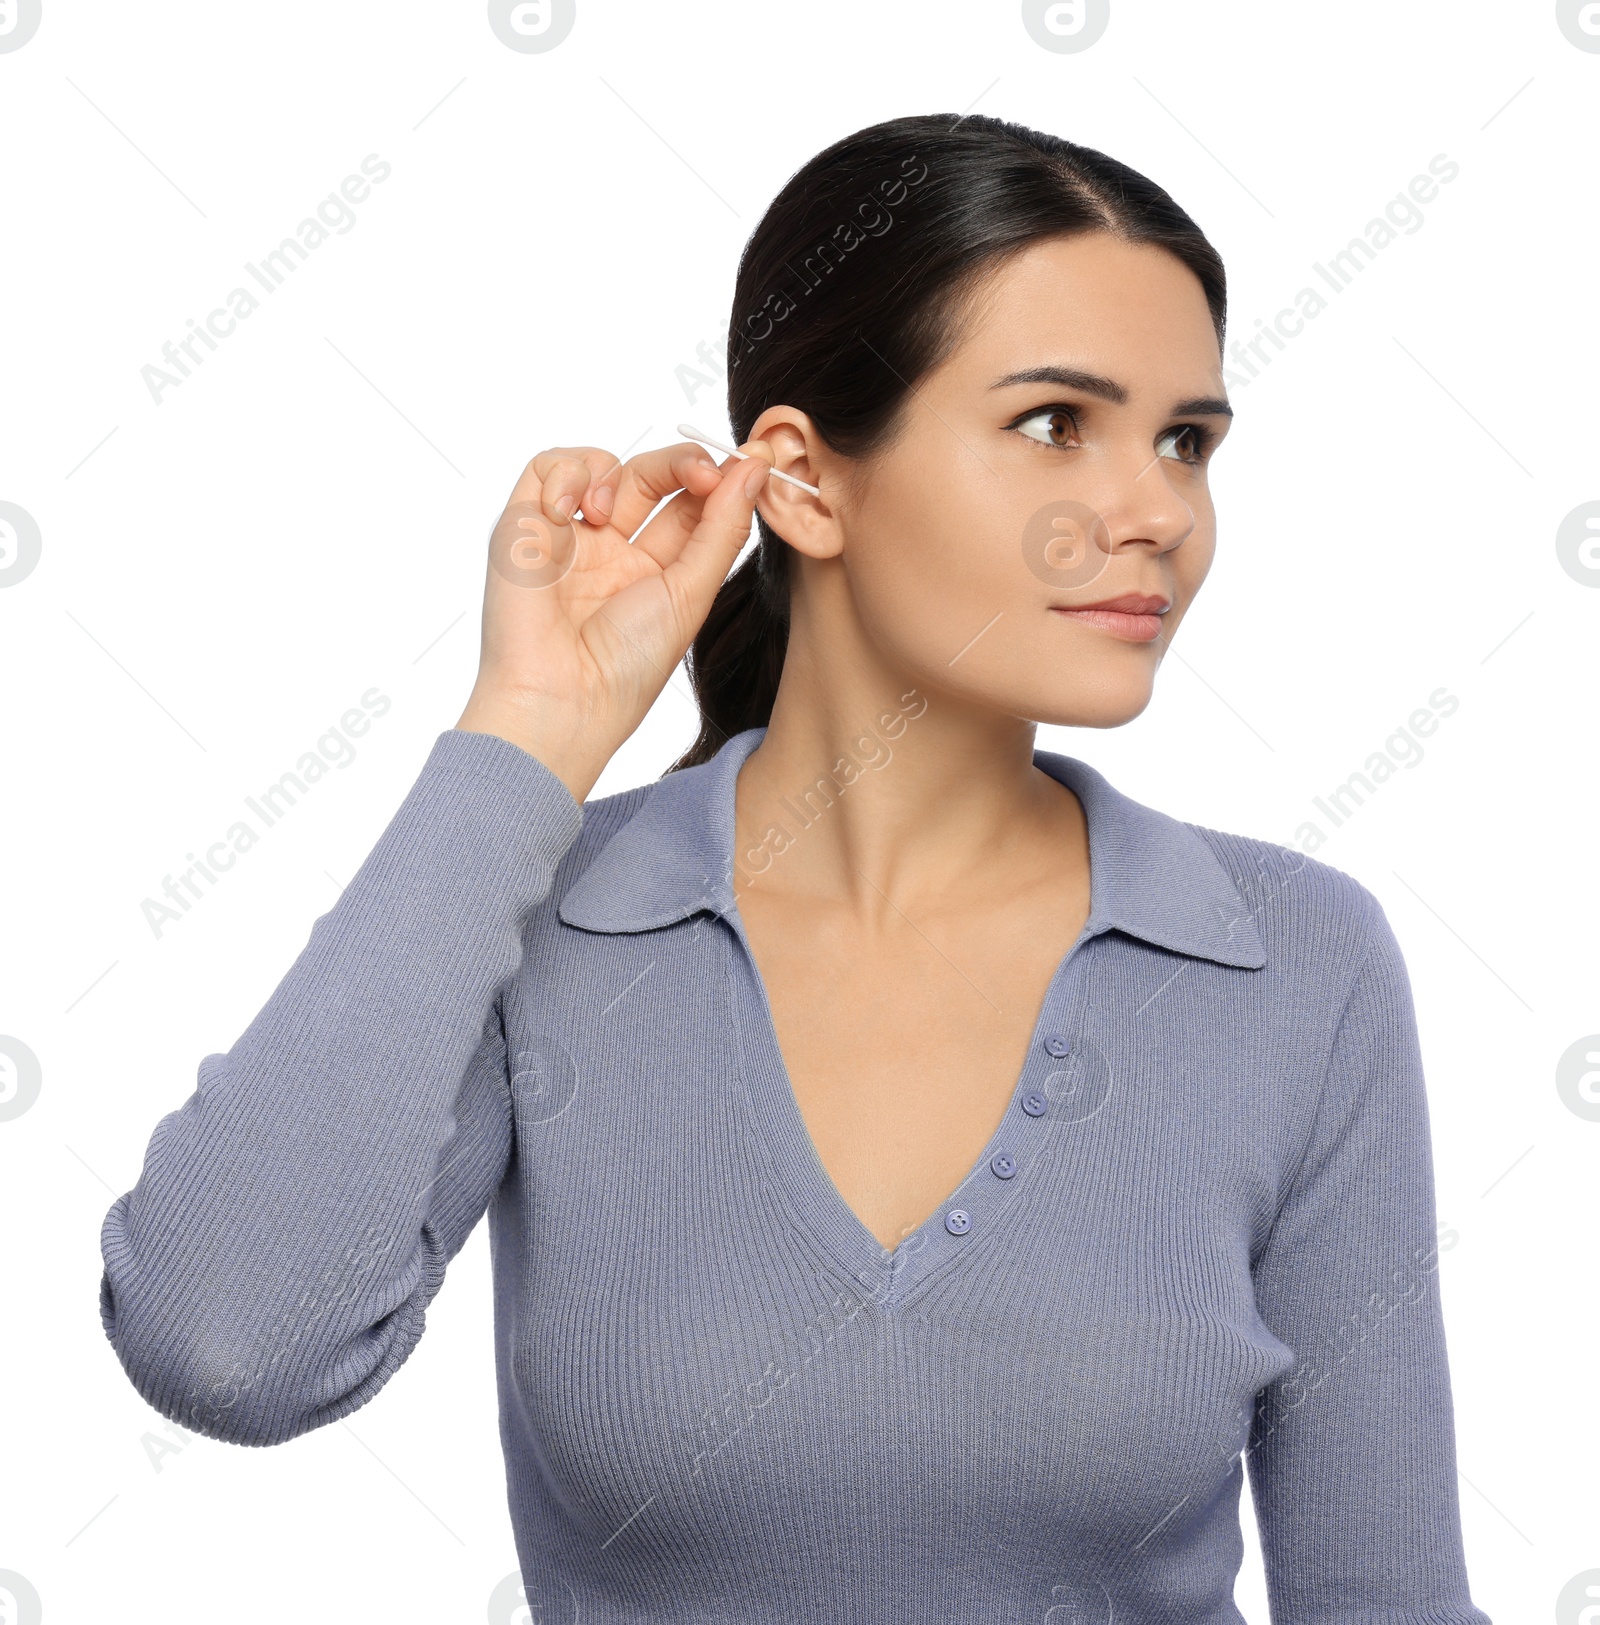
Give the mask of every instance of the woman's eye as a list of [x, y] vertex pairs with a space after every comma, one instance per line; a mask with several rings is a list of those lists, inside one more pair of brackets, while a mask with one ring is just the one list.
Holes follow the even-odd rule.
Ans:
[[[1039, 410], [1016, 422], [1012, 427], [1040, 444], [1064, 449], [1081, 446], [1080, 427], [1076, 414], [1067, 407], [1057, 406]], [[1157, 454], [1192, 465], [1203, 464], [1215, 439], [1214, 432], [1199, 424], [1184, 424], [1165, 431], [1156, 442]]]
[[1041, 443], [1060, 447], [1077, 444], [1078, 426], [1073, 414], [1061, 408], [1049, 408], [1033, 414], [1014, 425], [1017, 430]]
[[[1173, 457], [1177, 460], [1189, 463], [1203, 462], [1206, 448], [1204, 433], [1196, 425], [1185, 425], [1167, 431], [1156, 441], [1158, 455]], [[1177, 447], [1175, 451], [1169, 452], [1162, 449], [1170, 443]]]

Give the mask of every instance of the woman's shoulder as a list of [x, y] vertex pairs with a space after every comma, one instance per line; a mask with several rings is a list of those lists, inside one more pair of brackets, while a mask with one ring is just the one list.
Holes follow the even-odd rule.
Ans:
[[1036, 750], [1036, 763], [1079, 795], [1089, 822], [1092, 874], [1114, 894], [1108, 905], [1156, 922], [1186, 920], [1192, 941], [1218, 940], [1241, 949], [1228, 963], [1261, 965], [1260, 955], [1284, 968], [1299, 959], [1309, 975], [1334, 969], [1330, 959], [1362, 958], [1384, 920], [1377, 896], [1355, 875], [1303, 849], [1189, 819], [1128, 793], [1093, 765], [1074, 757]]
[[1330, 959], [1355, 963], [1363, 959], [1376, 938], [1389, 934], [1388, 922], [1378, 896], [1356, 876], [1330, 862], [1296, 847], [1184, 820], [1185, 826], [1203, 841], [1236, 890], [1242, 912], [1252, 920], [1270, 957], [1300, 959], [1310, 967], [1327, 966]]

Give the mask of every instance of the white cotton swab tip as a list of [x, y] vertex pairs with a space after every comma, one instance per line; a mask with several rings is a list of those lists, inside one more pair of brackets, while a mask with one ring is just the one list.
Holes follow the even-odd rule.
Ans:
[[[748, 459], [750, 455], [710, 437], [692, 426], [680, 423], [677, 427], [678, 433], [684, 437], [739, 458]], [[771, 472], [771, 477], [784, 480], [816, 496], [822, 496], [819, 488], [775, 468]]]

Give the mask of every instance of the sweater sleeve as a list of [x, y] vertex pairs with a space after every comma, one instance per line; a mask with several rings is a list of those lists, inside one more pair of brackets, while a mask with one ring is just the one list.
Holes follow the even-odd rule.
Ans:
[[450, 729], [440, 735], [399, 809], [334, 907], [315, 921], [305, 947], [231, 1050], [202, 1059], [194, 1093], [155, 1125], [137, 1184], [112, 1205], [103, 1223], [100, 1305], [104, 1330], [136, 1390], [162, 1414], [205, 1436], [245, 1445], [274, 1445], [339, 1419], [368, 1401], [409, 1355], [422, 1333], [426, 1308], [508, 1168], [513, 1130], [499, 994], [520, 960], [523, 917], [550, 892], [555, 867], [582, 827], [582, 811], [560, 779], [538, 759], [498, 736]]
[[1273, 1625], [1490, 1625], [1470, 1599], [1460, 1525], [1452, 1404], [1437, 1273], [1437, 1230], [1428, 1109], [1411, 986], [1395, 935], [1376, 897], [1369, 894], [1367, 944], [1332, 1041], [1322, 1094], [1305, 1147], [1254, 1269], [1258, 1312], [1297, 1359], [1289, 1371], [1258, 1394], [1248, 1459]]

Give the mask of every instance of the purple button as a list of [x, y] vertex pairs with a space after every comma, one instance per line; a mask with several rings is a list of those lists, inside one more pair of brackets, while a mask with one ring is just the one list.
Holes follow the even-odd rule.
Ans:
[[970, 1214], [966, 1210], [959, 1208], [954, 1208], [945, 1215], [945, 1228], [951, 1233], [957, 1235], [965, 1234], [971, 1227], [972, 1222]]
[[1051, 1036], [1045, 1040], [1045, 1050], [1053, 1057], [1060, 1058], [1066, 1056], [1070, 1049], [1070, 1043], [1066, 1038], [1059, 1036]]
[[1002, 1152], [996, 1154], [991, 1160], [990, 1166], [993, 1172], [1001, 1179], [1009, 1179], [1013, 1177], [1017, 1168], [1016, 1160], [1010, 1153]]
[[1021, 1098], [1021, 1104], [1024, 1111], [1030, 1116], [1037, 1117], [1041, 1116], [1048, 1110], [1048, 1101], [1045, 1095], [1039, 1091], [1033, 1090], [1024, 1094]]

